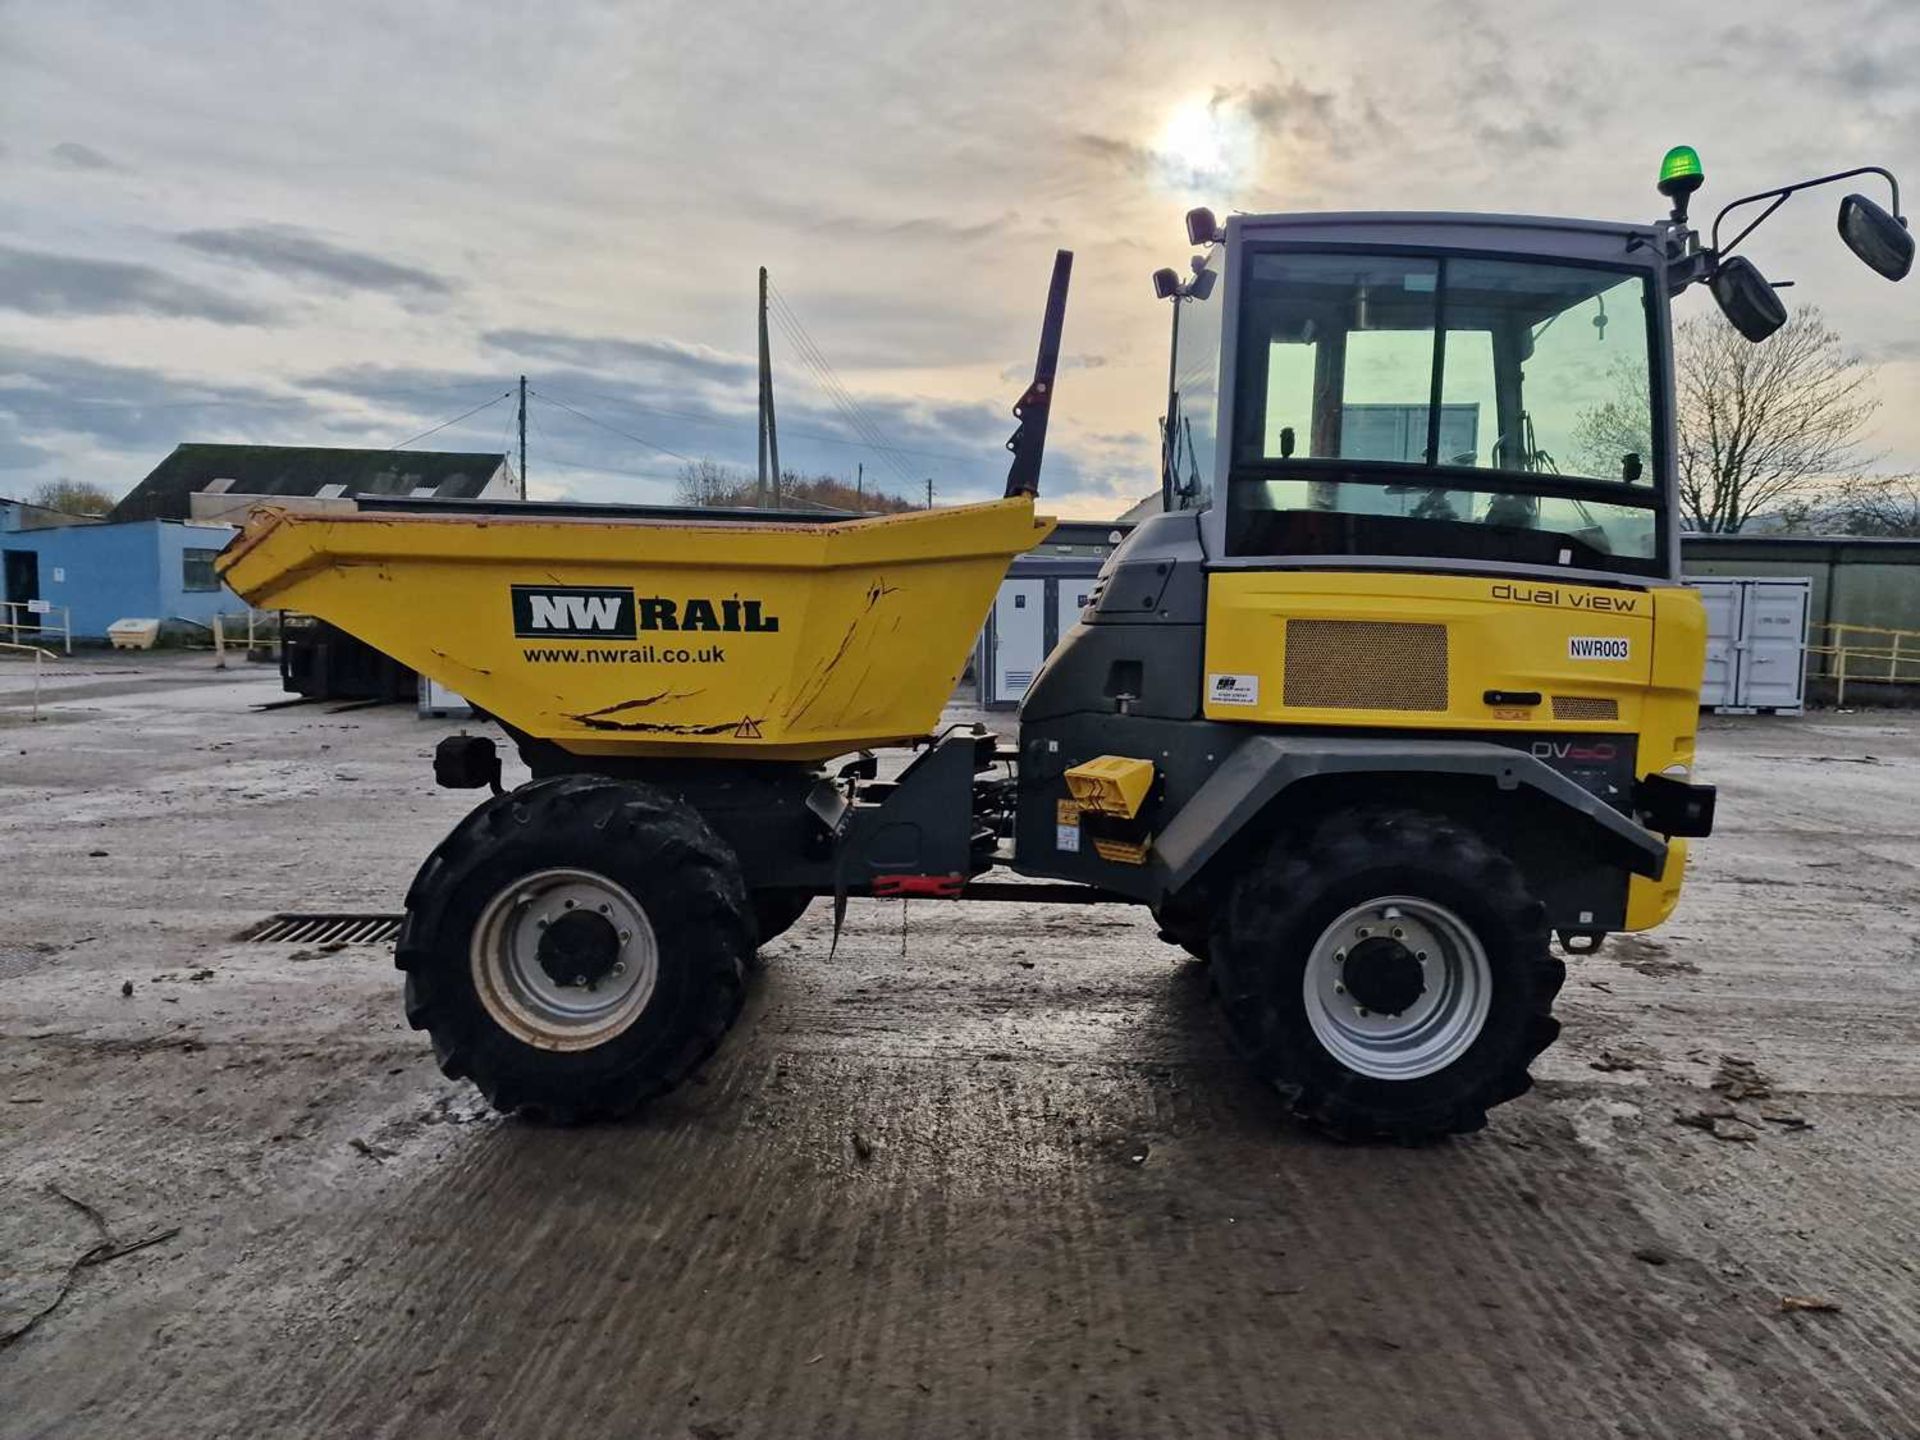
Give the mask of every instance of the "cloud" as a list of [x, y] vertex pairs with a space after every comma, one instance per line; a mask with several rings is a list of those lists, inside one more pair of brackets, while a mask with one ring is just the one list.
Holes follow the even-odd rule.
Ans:
[[[1097, 370], [1105, 368], [1109, 362], [1106, 356], [1098, 354], [1066, 354], [1059, 358], [1058, 367], [1061, 372], [1077, 370]], [[1019, 362], [1004, 367], [1001, 372], [1001, 379], [1010, 385], [1023, 386], [1033, 377], [1033, 362]]]
[[330, 289], [371, 291], [418, 299], [444, 297], [454, 290], [454, 283], [432, 272], [333, 244], [297, 226], [276, 224], [236, 228], [191, 230], [177, 236], [180, 243], [204, 255], [297, 280], [316, 281]]
[[223, 325], [261, 324], [274, 317], [271, 309], [177, 278], [150, 266], [58, 254], [0, 245], [0, 306], [37, 316], [140, 315], [200, 319]]
[[1360, 143], [1378, 136], [1392, 128], [1370, 101], [1310, 87], [1297, 78], [1283, 77], [1247, 87], [1217, 87], [1210, 103], [1214, 110], [1238, 106], [1256, 126], [1273, 137], [1335, 147]]
[[26, 443], [45, 453], [53, 436], [85, 437], [104, 450], [152, 454], [153, 464], [181, 440], [295, 441], [309, 437], [314, 428], [328, 429], [322, 410], [304, 398], [249, 385], [186, 379], [160, 370], [110, 364], [23, 347], [0, 345], [0, 450]]
[[52, 146], [48, 154], [70, 168], [87, 171], [122, 171], [127, 168], [101, 152], [78, 142], [64, 141]]
[[482, 344], [521, 360], [543, 360], [594, 371], [665, 370], [708, 381], [741, 384], [757, 377], [757, 360], [705, 346], [664, 339], [639, 339], [577, 335], [560, 332], [522, 329], [500, 329], [482, 334]]

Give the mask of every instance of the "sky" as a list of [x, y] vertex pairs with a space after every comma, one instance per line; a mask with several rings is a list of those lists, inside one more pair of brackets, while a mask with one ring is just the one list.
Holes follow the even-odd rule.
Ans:
[[[1167, 308], [1152, 298], [1151, 271], [1185, 262], [1184, 210], [1483, 209], [1649, 221], [1665, 211], [1652, 182], [1668, 145], [1693, 143], [1708, 169], [1695, 217], [1751, 190], [1868, 162], [1892, 167], [1920, 194], [1920, 5], [1911, 0], [1748, 0], [1741, 4], [1491, 0], [1281, 0], [1189, 6], [1062, 0], [1049, 4], [540, 3], [0, 0], [0, 496], [62, 476], [125, 492], [179, 441], [507, 450], [517, 376], [530, 377], [529, 482], [535, 497], [670, 502], [675, 472], [691, 458], [751, 468], [755, 455], [755, 270], [768, 266], [778, 298], [771, 340], [783, 464], [955, 502], [999, 494], [1012, 404], [1029, 376], [1053, 249], [1077, 253], [1042, 490], [1049, 510], [1110, 517], [1157, 486], [1155, 424], [1165, 397]], [[1796, 199], [1745, 247], [1796, 307], [1818, 303], [1852, 347], [1877, 364], [1883, 407], [1868, 445], [1880, 470], [1920, 472], [1920, 278], [1894, 289], [1844, 252], [1832, 230], [1839, 189]]]

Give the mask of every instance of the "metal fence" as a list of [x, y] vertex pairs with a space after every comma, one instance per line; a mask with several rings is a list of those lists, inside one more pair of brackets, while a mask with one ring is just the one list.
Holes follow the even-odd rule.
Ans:
[[66, 654], [72, 654], [72, 633], [70, 609], [64, 606], [55, 606], [45, 601], [0, 601], [0, 633], [4, 633], [8, 643], [21, 646], [23, 634], [29, 634], [36, 639], [49, 639], [49, 632], [58, 632]]
[[1835, 684], [1835, 705], [1845, 707], [1848, 683], [1920, 685], [1920, 631], [1837, 623], [1812, 625], [1807, 652], [1808, 678], [1826, 680]]
[[31, 711], [30, 720], [36, 723], [42, 718], [40, 714], [40, 697], [42, 678], [42, 668], [45, 661], [59, 661], [60, 657], [41, 647], [10, 642], [0, 642], [0, 651], [9, 657], [16, 652], [30, 655], [33, 668]]

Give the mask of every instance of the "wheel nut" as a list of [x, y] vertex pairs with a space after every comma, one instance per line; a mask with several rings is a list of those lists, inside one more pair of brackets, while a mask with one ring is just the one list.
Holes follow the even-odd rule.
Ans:
[[1333, 955], [1333, 959], [1336, 964], [1344, 963], [1347, 952], [1344, 950], [1336, 950]]
[[1359, 1018], [1369, 1018], [1370, 1013], [1368, 1009], [1364, 1007], [1356, 1007], [1356, 1013]]
[[623, 945], [631, 940], [631, 932], [623, 930], [619, 932], [620, 941]]
[[1399, 927], [1394, 927], [1391, 932], [1393, 939], [1397, 941], [1405, 939], [1405, 930]]
[[598, 911], [603, 915], [609, 914], [611, 909], [610, 904], [602, 902], [598, 907]]
[[577, 987], [586, 987], [588, 983], [587, 978], [583, 975], [579, 975], [574, 978], [573, 984]]
[[1346, 988], [1343, 983], [1339, 983], [1337, 982], [1334, 988], [1337, 994], [1346, 994]]
[[1424, 965], [1428, 959], [1428, 952], [1424, 951], [1418, 951], [1415, 958], [1419, 963]]
[[616, 977], [624, 975], [627, 969], [625, 962], [617, 962], [613, 967], [611, 973]]
[[563, 902], [565, 909], [571, 910], [575, 908], [576, 902], [572, 899], [568, 899]]
[[1370, 927], [1363, 926], [1357, 928], [1356, 933], [1357, 937], [1362, 938], [1368, 938], [1372, 933]]
[[542, 917], [537, 919], [535, 923], [537, 929], [544, 929], [548, 927], [549, 922], [546, 918]]

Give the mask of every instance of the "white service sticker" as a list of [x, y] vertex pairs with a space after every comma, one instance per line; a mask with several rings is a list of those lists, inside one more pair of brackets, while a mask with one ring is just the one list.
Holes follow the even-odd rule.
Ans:
[[1208, 688], [1207, 701], [1212, 704], [1241, 706], [1256, 706], [1259, 702], [1259, 676], [1250, 674], [1216, 674], [1208, 674]]
[[1079, 852], [1081, 828], [1077, 825], [1067, 825], [1061, 824], [1056, 826], [1056, 850], [1068, 852]]
[[1568, 638], [1568, 658], [1577, 661], [1626, 661], [1630, 659], [1630, 640], [1624, 637], [1585, 637], [1573, 636]]

